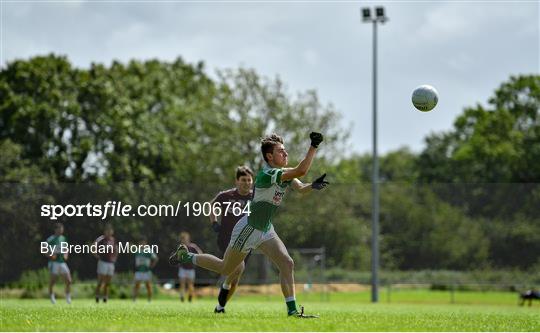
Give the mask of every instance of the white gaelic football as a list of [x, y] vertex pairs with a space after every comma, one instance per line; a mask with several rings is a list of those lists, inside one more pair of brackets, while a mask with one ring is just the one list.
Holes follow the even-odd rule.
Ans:
[[423, 112], [427, 112], [432, 110], [437, 104], [438, 100], [438, 93], [435, 88], [429, 85], [421, 85], [414, 90], [412, 96], [412, 102], [416, 109]]

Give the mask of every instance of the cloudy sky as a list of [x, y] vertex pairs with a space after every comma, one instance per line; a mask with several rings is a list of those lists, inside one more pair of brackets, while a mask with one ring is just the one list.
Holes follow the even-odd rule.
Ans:
[[[332, 103], [343, 116], [343, 126], [352, 125], [351, 148], [356, 152], [368, 152], [371, 148], [371, 106], [372, 26], [361, 23], [360, 8], [365, 6], [384, 5], [391, 21], [379, 28], [379, 149], [384, 153], [405, 145], [418, 152], [424, 147], [423, 139], [428, 133], [450, 129], [455, 118], [465, 106], [484, 104], [497, 86], [511, 75], [540, 73], [540, 3], [536, 1], [447, 1], [315, 2], [270, 2], [258, 3], [236, 2], [183, 2], [109, 1], [87, 2], [47, 1], [2, 1], [1, 6], [1, 64], [14, 59], [49, 53], [65, 54], [77, 66], [86, 67], [92, 62], [110, 63], [113, 59], [121, 60], [157, 58], [170, 61], [180, 55], [188, 62], [205, 61], [210, 75], [215, 69], [251, 67], [267, 77], [281, 76], [291, 94], [315, 88], [324, 103]], [[416, 112], [409, 101], [412, 90], [420, 84], [431, 84], [439, 91], [440, 101], [435, 110], [428, 113]]]

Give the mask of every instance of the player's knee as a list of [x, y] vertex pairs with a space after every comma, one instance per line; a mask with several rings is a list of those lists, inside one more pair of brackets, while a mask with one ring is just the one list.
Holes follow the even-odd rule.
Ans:
[[245, 263], [243, 262], [242, 261], [240, 265], [239, 265], [237, 270], [238, 274], [239, 275], [240, 275], [244, 272], [245, 268]]
[[293, 271], [294, 269], [295, 264], [293, 259], [290, 257], [289, 256], [287, 263], [290, 270]]
[[294, 261], [291, 257], [287, 257], [284, 261], [283, 265], [283, 269], [287, 272], [292, 272], [294, 269]]

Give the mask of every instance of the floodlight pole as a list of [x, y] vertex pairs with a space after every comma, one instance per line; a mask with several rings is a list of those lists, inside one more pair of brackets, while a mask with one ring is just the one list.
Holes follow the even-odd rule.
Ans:
[[370, 8], [362, 8], [363, 22], [372, 23], [373, 25], [373, 83], [372, 89], [373, 95], [373, 143], [372, 198], [372, 236], [371, 249], [372, 253], [371, 268], [372, 272], [371, 283], [371, 299], [372, 303], [377, 303], [379, 299], [379, 291], [378, 293], [379, 281], [378, 273], [379, 267], [379, 210], [379, 171], [377, 141], [377, 79], [377, 23], [385, 23], [388, 19], [384, 13], [384, 7], [377, 7], [375, 11], [376, 16], [372, 18]]
[[372, 86], [373, 94], [373, 159], [372, 182], [372, 264], [372, 281], [371, 300], [374, 304], [378, 302], [378, 292], [379, 280], [378, 276], [379, 262], [379, 243], [378, 239], [379, 231], [379, 169], [378, 161], [377, 122], [377, 21], [373, 19], [373, 88]]

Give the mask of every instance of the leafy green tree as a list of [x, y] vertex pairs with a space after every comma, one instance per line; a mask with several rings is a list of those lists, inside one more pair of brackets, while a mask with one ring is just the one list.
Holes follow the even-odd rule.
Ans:
[[36, 247], [26, 246], [20, 241], [27, 240], [35, 244], [39, 243], [42, 228], [47, 226], [36, 221], [36, 202], [47, 200], [47, 195], [36, 191], [36, 187], [50, 183], [47, 175], [41, 172], [38, 167], [22, 156], [23, 147], [8, 140], [10, 139], [0, 140], [0, 241], [0, 283], [17, 277], [23, 264], [27, 267], [39, 265], [41, 258], [36, 253]]
[[540, 167], [540, 75], [524, 75], [511, 78], [496, 90], [487, 107], [479, 105], [473, 108], [468, 108], [457, 118], [451, 131], [432, 135], [426, 138], [426, 147], [418, 159], [419, 180], [426, 183], [453, 183], [437, 185], [434, 189], [441, 199], [456, 206], [464, 207], [467, 215], [478, 219], [479, 224], [490, 241], [489, 257], [493, 265], [525, 268], [535, 264], [538, 256], [529, 254], [540, 252], [540, 224], [537, 219], [540, 214]]
[[0, 99], [2, 103], [0, 107], [0, 139], [9, 139], [22, 147], [21, 156], [29, 160], [41, 170], [57, 179], [67, 179], [68, 168], [73, 164], [80, 163], [76, 156], [78, 153], [70, 150], [70, 146], [78, 144], [78, 139], [73, 130], [77, 128], [75, 114], [79, 113], [80, 107], [77, 101], [77, 74], [65, 57], [48, 56], [34, 58], [29, 61], [19, 60], [13, 62], [0, 72]]
[[[44, 239], [51, 231], [51, 223], [36, 216], [36, 203], [77, 203], [112, 199], [133, 204], [182, 201], [208, 201], [220, 189], [233, 183], [235, 166], [246, 163], [257, 170], [261, 163], [259, 141], [262, 136], [274, 131], [284, 135], [294, 163], [307, 149], [309, 132], [315, 129], [326, 134], [322, 157], [339, 156], [346, 132], [338, 128], [338, 114], [331, 105], [322, 106], [314, 90], [291, 97], [281, 80], [261, 77], [255, 71], [246, 69], [221, 71], [215, 80], [206, 75], [204, 63], [188, 64], [179, 58], [171, 62], [152, 60], [142, 62], [133, 60], [126, 64], [114, 62], [109, 66], [94, 63], [87, 69], [74, 68], [66, 57], [51, 54], [10, 62], [0, 73], [0, 129], [2, 180], [20, 182], [41, 177], [54, 185], [50, 188], [33, 188], [34, 199], [28, 198], [27, 216], [17, 215], [19, 207], [14, 200], [7, 200], [0, 213], [2, 220], [9, 219], [13, 222], [1, 224], [13, 232], [2, 234], [28, 239], [23, 230], [33, 230], [31, 242]], [[191, 216], [182, 218], [110, 219], [121, 235], [139, 235], [158, 231], [163, 235], [158, 241], [166, 248], [174, 247], [179, 229], [185, 228], [202, 237], [214, 238], [206, 223], [201, 223], [201, 218]], [[89, 218], [67, 220], [66, 232], [71, 232], [70, 239], [85, 244], [101, 231], [101, 224]], [[32, 262], [26, 259], [16, 261], [20, 263], [39, 263], [43, 258], [34, 256]], [[73, 258], [74, 268], [84, 270], [87, 266]], [[51, 195], [36, 200], [44, 191]], [[22, 218], [17, 227], [15, 216]], [[6, 190], [4, 198], [13, 192]]]
[[224, 146], [230, 147], [235, 161], [244, 160], [248, 165], [257, 166], [262, 165], [262, 157], [260, 153], [260, 138], [267, 134], [275, 132], [283, 136], [292, 164], [303, 157], [309, 144], [308, 135], [311, 131], [318, 131], [325, 134], [325, 142], [318, 157], [337, 158], [342, 155], [345, 141], [348, 136], [348, 131], [341, 128], [339, 124], [340, 116], [332, 105], [323, 106], [319, 100], [317, 93], [313, 90], [301, 93], [295, 97], [291, 97], [280, 78], [271, 79], [259, 76], [254, 70], [242, 68], [237, 70], [227, 70], [219, 72], [220, 81], [226, 88], [227, 93], [220, 102], [228, 116], [234, 120], [234, 129], [223, 128], [223, 132], [227, 136], [222, 140], [228, 140]]

